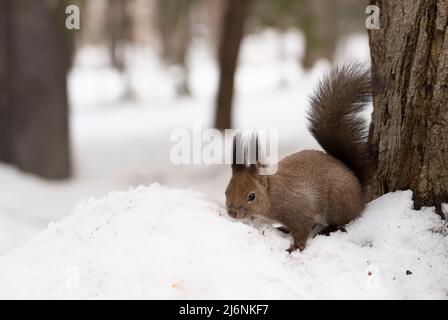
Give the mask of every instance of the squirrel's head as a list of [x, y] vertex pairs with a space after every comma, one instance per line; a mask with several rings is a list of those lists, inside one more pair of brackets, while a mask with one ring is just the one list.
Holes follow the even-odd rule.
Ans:
[[268, 194], [268, 177], [260, 174], [261, 165], [258, 158], [258, 137], [255, 136], [249, 143], [255, 146], [255, 164], [248, 164], [246, 159], [248, 154], [247, 150], [243, 150], [243, 155], [242, 164], [237, 164], [237, 158], [236, 154], [237, 146], [237, 141], [240, 137], [234, 137], [233, 146], [232, 176], [226, 190], [226, 206], [228, 214], [233, 218], [242, 219], [256, 215], [267, 215], [269, 212], [270, 204]]
[[257, 171], [256, 164], [252, 167], [234, 170], [231, 178], [226, 190], [226, 206], [228, 214], [233, 218], [242, 219], [256, 215], [264, 215], [268, 214], [269, 206], [269, 202], [267, 186], [267, 176], [260, 176]]

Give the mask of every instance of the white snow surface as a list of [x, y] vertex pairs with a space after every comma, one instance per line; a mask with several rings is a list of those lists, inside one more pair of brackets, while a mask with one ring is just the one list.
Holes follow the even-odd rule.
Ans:
[[74, 299], [115, 298], [230, 299], [250, 298], [267, 299], [353, 298], [426, 299], [446, 299], [448, 295], [448, 242], [446, 227], [432, 209], [417, 211], [411, 209], [411, 192], [399, 192], [388, 194], [371, 203], [361, 217], [347, 226], [347, 233], [337, 232], [327, 237], [319, 235], [309, 240], [305, 251], [288, 254], [285, 250], [291, 241], [290, 237], [259, 221], [236, 221], [227, 216], [221, 204], [203, 194], [188, 190], [173, 189], [154, 184], [148, 187], [140, 187], [124, 192], [113, 192], [101, 198], [85, 200], [78, 204], [72, 214], [58, 222], [54, 222], [25, 245], [0, 257], [0, 298], [51, 298]]
[[[188, 55], [192, 96], [180, 98], [174, 93], [178, 69], [164, 66], [153, 47], [130, 48], [126, 58], [129, 71], [123, 76], [109, 66], [106, 49], [99, 47], [83, 47], [78, 50], [68, 80], [72, 145], [73, 178], [63, 182], [47, 181], [4, 164], [0, 164], [0, 298], [300, 298], [422, 298], [447, 299], [447, 228], [432, 210], [411, 211], [411, 192], [388, 194], [370, 204], [363, 216], [347, 226], [348, 233], [335, 233], [328, 237], [319, 236], [310, 240], [306, 250], [288, 255], [285, 251], [292, 238], [257, 220], [241, 222], [230, 219], [223, 210], [224, 190], [230, 176], [230, 168], [225, 165], [175, 165], [168, 159], [172, 145], [169, 138], [172, 130], [182, 128], [191, 131], [193, 124], [199, 121], [204, 129], [212, 127], [218, 71], [214, 53], [208, 43], [197, 40]], [[321, 60], [308, 72], [297, 61], [303, 55], [304, 38], [298, 29], [283, 33], [267, 30], [244, 38], [236, 81], [234, 122], [237, 128], [279, 129], [279, 158], [299, 150], [320, 148], [307, 129], [306, 115], [309, 97], [320, 77], [329, 70], [330, 62]], [[334, 62], [341, 63], [347, 60], [369, 61], [368, 38], [364, 35], [349, 35], [338, 47]], [[124, 190], [140, 184], [152, 186], [111, 193], [98, 199], [111, 190]], [[87, 197], [99, 198], [82, 201], [70, 215], [76, 203]], [[191, 188], [203, 193], [169, 188]], [[133, 99], [124, 99], [128, 88]]]
[[[195, 39], [188, 56], [190, 73], [189, 77], [192, 95], [188, 97], [176, 96], [174, 84], [177, 80], [176, 68], [168, 67], [161, 62], [156, 49], [150, 46], [129, 46], [124, 57], [129, 71], [124, 75], [110, 67], [106, 48], [95, 46], [83, 46], [76, 51], [68, 79], [70, 107], [70, 128], [73, 177], [69, 180], [61, 182], [48, 181], [30, 174], [26, 174], [11, 166], [0, 163], [0, 255], [24, 244], [52, 221], [61, 219], [70, 213], [77, 202], [87, 197], [99, 197], [112, 190], [127, 190], [130, 186], [147, 185], [157, 182], [169, 187], [190, 188], [207, 193], [217, 200], [223, 201], [225, 187], [230, 177], [230, 168], [226, 165], [174, 165], [170, 159], [170, 149], [176, 143], [169, 140], [173, 130], [185, 129], [190, 132], [197, 122], [204, 129], [213, 127], [218, 70], [214, 48], [210, 43]], [[297, 61], [303, 50], [303, 37], [297, 29], [282, 33], [271, 30], [247, 36], [242, 43], [240, 64], [236, 76], [234, 121], [237, 128], [245, 129], [254, 128], [279, 130], [279, 151], [281, 158], [300, 149], [320, 148], [307, 130], [306, 114], [308, 99], [317, 81], [331, 65], [326, 61], [321, 61], [310, 71], [305, 72]], [[366, 34], [362, 39], [353, 38], [359, 45], [344, 45], [343, 56], [362, 61], [368, 43]], [[129, 86], [133, 99], [125, 99], [124, 94]]]

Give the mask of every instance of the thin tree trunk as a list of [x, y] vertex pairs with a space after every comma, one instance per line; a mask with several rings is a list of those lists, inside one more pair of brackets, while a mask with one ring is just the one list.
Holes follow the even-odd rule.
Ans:
[[223, 16], [219, 46], [218, 51], [218, 60], [220, 71], [220, 75], [216, 106], [215, 127], [218, 129], [232, 128], [232, 106], [234, 91], [234, 80], [240, 44], [244, 34], [244, 29], [245, 23], [250, 13], [253, 2], [252, 0], [226, 0], [225, 11]]
[[303, 59], [303, 67], [309, 71], [319, 59], [325, 59], [331, 62], [335, 53], [337, 41], [341, 33], [336, 19], [341, 15], [335, 15], [334, 0], [330, 2], [326, 0], [312, 0], [306, 2], [307, 6], [307, 15], [303, 16], [304, 24], [304, 34], [306, 42], [305, 45], [305, 51]]
[[442, 215], [441, 202], [448, 202], [448, 16], [448, 0], [414, 0], [412, 6], [406, 1], [383, 0], [372, 3], [379, 6], [381, 14], [381, 29], [370, 31], [370, 39], [372, 66], [385, 80], [385, 90], [374, 99], [374, 110], [370, 135], [370, 139], [378, 154], [377, 184], [374, 188], [376, 195], [396, 190], [411, 189], [413, 193], [414, 206], [417, 210], [423, 206], [435, 206], [438, 213]]
[[176, 88], [178, 95], [190, 95], [190, 89], [188, 81], [189, 72], [186, 59], [189, 47], [192, 39], [191, 20], [191, 12], [193, 4], [193, 0], [158, 0], [156, 3], [156, 9], [158, 14], [156, 22], [160, 37], [162, 47], [161, 54], [164, 61], [170, 65], [179, 65], [182, 69], [182, 73], [181, 78]]
[[9, 103], [9, 90], [8, 67], [7, 59], [8, 55], [8, 19], [10, 14], [8, 1], [0, 1], [0, 161], [5, 162], [11, 162], [11, 142], [9, 138], [11, 136], [10, 129], [11, 131], [10, 124], [11, 120], [10, 117], [11, 109]]
[[121, 72], [123, 72], [125, 68], [124, 54], [123, 45], [124, 41], [128, 39], [128, 31], [127, 10], [127, 5], [126, 1], [120, 0], [110, 0], [108, 4], [108, 8], [109, 12], [108, 17], [109, 41], [110, 41], [109, 45], [111, 64], [112, 66]]
[[[47, 178], [60, 179], [68, 177], [70, 172], [68, 133], [68, 110], [66, 80], [66, 74], [70, 61], [70, 53], [67, 39], [64, 34], [65, 26], [57, 17], [54, 2], [27, 0], [2, 0], [2, 5], [8, 5], [9, 9], [6, 14], [9, 18], [6, 27], [8, 40], [4, 48], [7, 52], [8, 78], [8, 87], [6, 91], [8, 99], [5, 117], [1, 121], [6, 121], [10, 129], [1, 131], [0, 140], [10, 146], [10, 160], [22, 170], [40, 175]], [[2, 18], [0, 23], [5, 23]]]

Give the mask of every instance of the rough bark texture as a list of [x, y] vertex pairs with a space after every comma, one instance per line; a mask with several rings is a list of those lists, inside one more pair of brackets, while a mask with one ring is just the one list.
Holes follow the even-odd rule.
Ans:
[[[0, 19], [3, 28], [0, 37], [1, 44], [0, 51], [2, 62], [0, 62], [1, 99], [0, 106], [1, 117], [0, 124], [1, 160], [13, 163], [25, 171], [35, 173], [47, 178], [60, 179], [68, 177], [70, 173], [68, 134], [68, 111], [66, 81], [66, 74], [70, 60], [70, 53], [67, 39], [64, 35], [65, 27], [62, 21], [57, 19], [57, 1], [0, 0], [2, 14], [6, 14], [6, 19]], [[2, 72], [6, 65], [6, 73]]]
[[395, 190], [410, 189], [414, 191], [414, 206], [417, 210], [423, 206], [435, 206], [438, 213], [442, 215], [441, 202], [448, 202], [448, 0], [414, 0], [412, 4], [407, 1], [384, 0], [372, 2], [379, 6], [381, 14], [381, 29], [370, 31], [371, 56], [373, 69], [385, 80], [384, 91], [374, 98], [374, 110], [370, 136], [372, 144], [378, 153], [377, 184], [374, 188], [376, 195]]
[[220, 76], [216, 108], [215, 127], [218, 129], [232, 128], [231, 117], [232, 119], [232, 107], [234, 88], [234, 80], [240, 44], [244, 34], [244, 26], [253, 4], [253, 0], [227, 0], [223, 17], [218, 52], [218, 59], [220, 71]]

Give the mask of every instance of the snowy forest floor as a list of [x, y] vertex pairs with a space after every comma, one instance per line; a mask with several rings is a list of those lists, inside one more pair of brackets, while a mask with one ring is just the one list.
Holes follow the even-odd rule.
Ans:
[[448, 231], [442, 220], [431, 209], [411, 211], [411, 192], [400, 192], [388, 194], [370, 204], [363, 216], [349, 224], [345, 234], [339, 231], [328, 236], [317, 236], [309, 241], [306, 249], [302, 252], [286, 253], [291, 238], [264, 223], [235, 221], [228, 217], [222, 205], [206, 196], [192, 191], [166, 188], [154, 183], [149, 187], [141, 187], [125, 192], [113, 192], [97, 200], [91, 199], [78, 204], [73, 214], [58, 222], [52, 224], [26, 245], [0, 258], [0, 298], [36, 298], [91, 299], [95, 298], [212, 299], [329, 299], [340, 298], [363, 299], [367, 298], [404, 299], [448, 299]]
[[[178, 69], [164, 67], [151, 49], [141, 48], [128, 52], [128, 72], [125, 77], [109, 67], [106, 51], [101, 48], [84, 48], [79, 51], [69, 78], [71, 112], [70, 116], [74, 178], [65, 182], [49, 182], [4, 165], [0, 168], [0, 297], [121, 298], [351, 298], [447, 298], [447, 238], [443, 226], [431, 209], [418, 212], [410, 210], [410, 194], [406, 192], [387, 195], [371, 204], [363, 217], [350, 225], [347, 233], [312, 239], [304, 253], [285, 254], [290, 239], [269, 226], [254, 222], [235, 222], [225, 216], [222, 209], [225, 188], [231, 169], [222, 165], [174, 165], [169, 161], [170, 131], [180, 128], [191, 129], [199, 120], [204, 128], [212, 126], [217, 72], [212, 53], [203, 42], [197, 42], [189, 56], [191, 97], [177, 97], [174, 90]], [[305, 115], [309, 96], [317, 80], [330, 66], [323, 60], [306, 73], [297, 62], [304, 50], [301, 35], [293, 31], [282, 35], [269, 31], [245, 38], [242, 48], [241, 63], [237, 76], [235, 123], [238, 128], [280, 129], [280, 157], [299, 150], [319, 147], [307, 130]], [[337, 62], [352, 59], [368, 61], [369, 55], [366, 36], [352, 36], [340, 45], [336, 57]], [[126, 190], [131, 186], [156, 184], [195, 191], [172, 190], [155, 185], [126, 192], [109, 194], [103, 198], [81, 202], [72, 214], [74, 206], [82, 199], [102, 196], [113, 190]], [[122, 99], [128, 87], [132, 88], [132, 100]]]
[[[48, 182], [32, 175], [24, 174], [12, 167], [0, 164], [0, 255], [22, 244], [52, 221], [68, 215], [76, 203], [86, 197], [99, 196], [113, 190], [126, 190], [129, 186], [146, 185], [156, 182], [176, 188], [190, 188], [208, 193], [215, 199], [223, 200], [224, 191], [230, 172], [228, 166], [216, 165], [173, 165], [169, 158], [170, 148], [176, 143], [169, 141], [171, 130], [183, 128], [191, 131], [195, 123], [201, 123], [205, 129], [212, 126], [218, 73], [212, 51], [205, 42], [198, 41], [193, 47], [189, 57], [190, 72], [189, 81], [192, 93], [190, 97], [178, 97], [174, 89], [179, 69], [162, 65], [154, 49], [148, 48], [131, 48], [127, 54], [128, 71], [125, 76], [110, 67], [107, 49], [100, 47], [86, 47], [78, 50], [73, 67], [68, 78], [70, 105], [71, 150], [74, 170], [72, 179], [64, 182]], [[323, 60], [312, 71], [305, 73], [297, 62], [304, 49], [301, 34], [294, 32], [280, 34], [269, 31], [248, 38], [244, 41], [236, 85], [235, 118], [236, 126], [243, 128], [280, 129], [280, 154], [285, 155], [303, 148], [318, 147], [306, 128], [305, 115], [308, 98], [317, 79], [330, 65]], [[353, 56], [366, 60], [366, 37], [354, 36], [341, 49], [340, 57]], [[132, 88], [133, 99], [124, 99], [127, 87]]]

